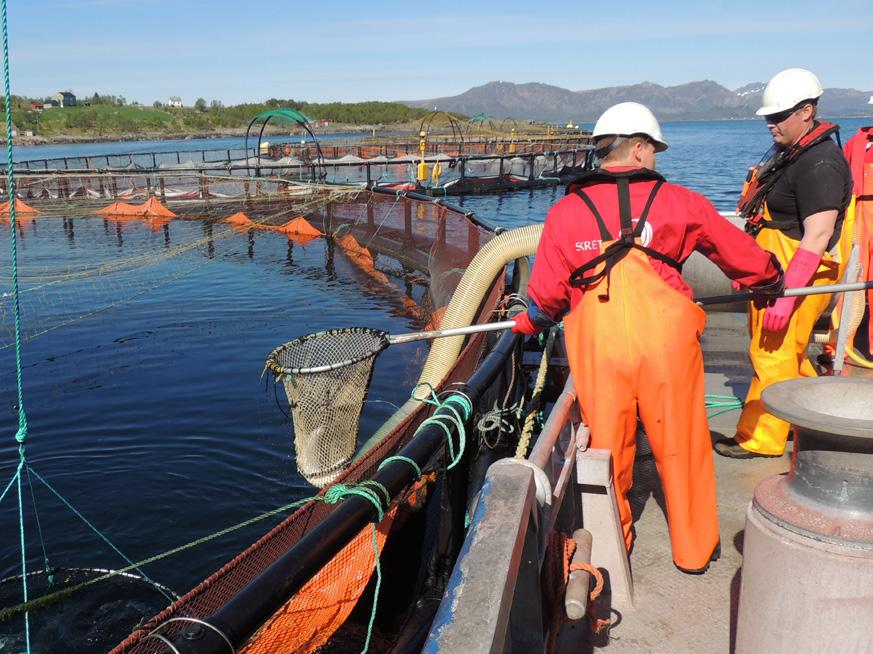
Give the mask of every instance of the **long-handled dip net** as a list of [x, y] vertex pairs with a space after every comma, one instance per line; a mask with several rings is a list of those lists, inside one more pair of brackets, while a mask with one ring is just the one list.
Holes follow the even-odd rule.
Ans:
[[313, 485], [323, 487], [335, 479], [351, 461], [355, 451], [361, 412], [369, 386], [375, 361], [380, 352], [393, 344], [506, 329], [515, 325], [514, 320], [488, 324], [395, 335], [371, 328], [355, 327], [318, 332], [289, 341], [275, 349], [267, 358], [266, 366], [283, 384], [289, 403], [294, 427], [297, 467], [302, 476]]

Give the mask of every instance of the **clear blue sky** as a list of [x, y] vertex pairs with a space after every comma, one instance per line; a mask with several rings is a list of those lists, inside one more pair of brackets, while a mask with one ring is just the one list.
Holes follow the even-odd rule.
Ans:
[[553, 2], [504, 0], [500, 2], [400, 2], [185, 0], [8, 0], [13, 93], [40, 97], [68, 87], [78, 94], [115, 94], [147, 104], [178, 94], [188, 106], [198, 97], [230, 104], [273, 97], [315, 101], [422, 99], [453, 95], [489, 81], [542, 82], [576, 90], [649, 81], [667, 86], [709, 78], [731, 88], [766, 79], [783, 67], [800, 66], [816, 71], [825, 87], [848, 87], [873, 91], [871, 0], [768, 2], [738, 0], [715, 2]]

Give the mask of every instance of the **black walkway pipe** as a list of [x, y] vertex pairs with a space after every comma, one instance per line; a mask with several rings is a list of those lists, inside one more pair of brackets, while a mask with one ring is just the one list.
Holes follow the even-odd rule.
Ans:
[[[376, 511], [370, 502], [358, 496], [349, 496], [329, 515], [215, 613], [201, 621], [212, 627], [192, 621], [165, 651], [181, 654], [229, 654], [228, 642], [219, 634], [224, 635], [237, 649], [367, 525], [377, 519]], [[474, 406], [503, 369], [520, 336], [508, 331], [503, 334], [466, 383], [459, 390], [468, 396]], [[414, 460], [422, 469], [441, 451], [446, 442], [446, 432], [437, 425], [427, 425], [397, 454]], [[373, 475], [372, 480], [383, 485], [393, 499], [417, 479], [412, 467], [404, 461], [392, 461]], [[453, 415], [452, 410], [438, 409], [434, 415]], [[456, 428], [452, 421], [446, 420], [453, 436], [457, 438]]]

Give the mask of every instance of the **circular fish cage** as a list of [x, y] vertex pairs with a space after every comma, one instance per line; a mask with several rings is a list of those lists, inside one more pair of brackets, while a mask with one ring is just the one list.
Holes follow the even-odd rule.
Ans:
[[[166, 587], [154, 584], [138, 575], [106, 569], [60, 567], [27, 573], [30, 651], [41, 654], [68, 654], [107, 651], [140, 623], [162, 608], [178, 595]], [[18, 654], [27, 650], [22, 574], [0, 579], [0, 649], [0, 653]]]

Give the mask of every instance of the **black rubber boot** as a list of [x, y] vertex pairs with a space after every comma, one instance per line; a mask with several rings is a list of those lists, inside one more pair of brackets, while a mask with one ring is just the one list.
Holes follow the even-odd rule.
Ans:
[[721, 552], [720, 541], [719, 539], [706, 565], [698, 569], [686, 569], [673, 562], [677, 569], [686, 574], [699, 575], [705, 573], [709, 568], [711, 563], [716, 561], [720, 558]]
[[766, 458], [774, 458], [782, 455], [772, 455], [753, 452], [745, 449], [734, 439], [726, 438], [717, 440], [714, 446], [715, 452], [722, 456], [737, 459]]

